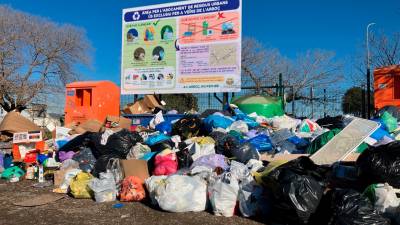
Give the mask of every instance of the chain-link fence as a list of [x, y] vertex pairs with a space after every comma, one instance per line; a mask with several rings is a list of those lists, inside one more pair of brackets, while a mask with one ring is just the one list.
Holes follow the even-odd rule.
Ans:
[[[298, 117], [321, 118], [327, 115], [333, 116], [342, 114], [342, 106], [341, 104], [344, 91], [331, 88], [332, 89], [315, 88], [311, 91], [304, 90], [301, 98], [297, 99], [293, 103], [291, 91], [292, 90], [290, 86], [284, 86], [284, 94], [286, 99], [285, 112], [289, 114], [293, 114]], [[222, 109], [223, 105], [223, 93], [202, 93], [200, 94], [194, 94], [198, 101], [199, 112], [202, 112], [208, 109]], [[272, 96], [278, 96], [280, 86], [273, 84], [267, 88], [263, 88], [259, 91], [255, 86], [250, 86], [242, 87], [241, 92], [233, 93], [228, 93], [228, 100], [230, 101], [234, 98], [247, 95], [258, 94], [264, 94]], [[134, 95], [123, 95], [121, 98], [121, 108], [125, 106], [126, 104], [134, 102], [135, 98]], [[139, 95], [135, 96], [140, 99], [143, 95]]]

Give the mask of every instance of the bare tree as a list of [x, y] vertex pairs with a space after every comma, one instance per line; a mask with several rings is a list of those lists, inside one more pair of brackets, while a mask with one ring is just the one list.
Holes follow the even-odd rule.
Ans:
[[253, 38], [244, 38], [242, 45], [242, 70], [244, 85], [254, 85], [256, 89], [256, 93], [261, 91], [261, 86], [267, 85], [271, 85], [276, 84], [279, 73], [284, 73], [285, 75], [290, 67], [290, 61], [284, 57], [280, 54], [279, 50], [271, 48], [265, 48], [260, 42]]
[[292, 65], [291, 76], [289, 79], [289, 83], [294, 86], [295, 92], [294, 94], [298, 94], [307, 89], [311, 87], [323, 89], [333, 85], [337, 85], [337, 83], [343, 80], [342, 67], [342, 63], [335, 61], [335, 53], [330, 51], [321, 50], [317, 49], [318, 50], [311, 50], [297, 56]]
[[6, 111], [10, 111], [14, 110], [21, 111], [25, 109], [35, 96], [44, 91], [51, 91], [63, 87], [66, 83], [76, 79], [80, 76], [77, 72], [77, 66], [90, 64], [89, 50], [92, 49], [86, 38], [84, 31], [70, 25], [60, 25], [45, 19], [14, 10], [8, 7], [0, 6], [0, 106]]
[[338, 83], [343, 79], [342, 70], [342, 64], [336, 60], [334, 52], [322, 50], [316, 50], [308, 51], [303, 54], [299, 54], [296, 59], [291, 60], [281, 55], [278, 49], [266, 48], [259, 42], [255, 39], [251, 38], [244, 38], [242, 45], [242, 71], [244, 83], [249, 80], [254, 84], [258, 93], [261, 89], [261, 85], [273, 85], [277, 83], [278, 75], [282, 72], [285, 85], [290, 85], [294, 87], [294, 95], [299, 98], [306, 99], [304, 91], [310, 87], [325, 88]]
[[398, 32], [391, 35], [387, 35], [383, 32], [379, 32], [379, 33], [371, 35], [370, 43], [371, 49], [371, 64], [375, 67], [381, 67], [400, 64], [400, 33]]
[[[370, 54], [371, 56], [370, 61], [372, 69], [382, 67], [400, 64], [400, 32], [394, 33], [392, 35], [388, 35], [381, 31], [379, 32], [370, 34]], [[367, 61], [366, 46], [365, 41], [357, 47], [358, 50], [353, 60], [352, 65], [354, 67], [348, 70], [352, 70], [352, 74], [351, 79], [354, 86], [359, 86], [365, 88], [366, 82], [366, 75]]]

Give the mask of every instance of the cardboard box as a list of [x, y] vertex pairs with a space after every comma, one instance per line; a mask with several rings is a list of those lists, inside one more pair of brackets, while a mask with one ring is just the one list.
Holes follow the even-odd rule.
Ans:
[[129, 114], [148, 114], [152, 113], [152, 109], [151, 109], [142, 101], [138, 101], [133, 104], [129, 104], [123, 109], [124, 113]]
[[[130, 130], [132, 121], [129, 119], [123, 117], [111, 116], [107, 116], [105, 122], [105, 127], [110, 128], [119, 128], [126, 129]], [[108, 126], [109, 125], [111, 126]]]
[[158, 108], [162, 108], [162, 104], [161, 106], [158, 101], [154, 95], [145, 95], [144, 100], [143, 98], [143, 102], [148, 108], [153, 109]]
[[100, 122], [92, 119], [93, 120], [89, 120], [81, 124], [77, 125], [76, 123], [72, 123], [65, 126], [67, 128], [73, 129], [68, 133], [73, 134], [82, 134], [88, 131], [91, 132], [98, 132], [102, 129], [103, 125], [104, 124]]
[[122, 168], [123, 168], [125, 177], [132, 176], [134, 176], [140, 178], [143, 182], [149, 177], [150, 177], [148, 168], [147, 161], [143, 160], [121, 160]]
[[93, 132], [99, 132], [101, 129], [103, 125], [102, 123], [97, 120], [92, 120], [94, 119], [90, 120], [89, 120], [79, 125], [78, 127], [84, 129], [82, 130]]
[[127, 104], [124, 108], [123, 111], [125, 114], [132, 114], [134, 104], [132, 103]]
[[8, 112], [0, 124], [0, 132], [4, 132], [11, 133], [11, 134], [20, 132], [37, 131], [39, 130], [42, 131], [42, 129], [28, 119], [22, 116], [20, 113], [16, 112]]

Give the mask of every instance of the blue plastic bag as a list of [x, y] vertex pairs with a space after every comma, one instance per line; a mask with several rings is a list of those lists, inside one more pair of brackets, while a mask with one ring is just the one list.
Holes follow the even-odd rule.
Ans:
[[161, 122], [160, 124], [156, 125], [155, 129], [160, 132], [164, 134], [168, 134], [167, 135], [171, 134], [172, 130], [172, 126], [171, 122], [167, 121], [163, 121], [165, 122]]
[[7, 154], [5, 154], [3, 158], [3, 165], [4, 169], [5, 169], [9, 168], [13, 166], [13, 159], [11, 155]]
[[49, 158], [47, 155], [42, 154], [38, 154], [37, 158], [39, 163], [41, 164], [45, 163], [43, 162]]
[[239, 120], [243, 120], [249, 127], [250, 128], [254, 128], [259, 126], [259, 123], [258, 123], [252, 118], [247, 115], [240, 110], [239, 109], [235, 109], [234, 112], [235, 112], [235, 116], [233, 117], [236, 121]]
[[150, 152], [148, 153], [147, 153], [140, 158], [140, 160], [143, 160], [148, 161], [152, 158], [158, 153], [156, 152]]
[[272, 144], [270, 139], [269, 136], [268, 136], [264, 134], [261, 134], [257, 136], [248, 140], [247, 142], [251, 144], [258, 152], [267, 152], [272, 150]]
[[212, 132], [213, 128], [221, 128], [225, 129], [229, 127], [234, 121], [233, 119], [217, 115], [211, 115], [209, 116], [203, 120], [204, 124], [205, 127], [208, 132]]
[[145, 143], [149, 146], [152, 146], [161, 142], [165, 142], [164, 141], [170, 140], [171, 137], [164, 134], [157, 134], [159, 135], [155, 135], [149, 136]]
[[378, 128], [375, 132], [370, 135], [370, 137], [378, 141], [382, 139], [386, 136], [392, 139], [392, 138], [388, 131], [386, 130], [382, 127], [382, 126]]
[[296, 136], [294, 136], [288, 139], [288, 141], [289, 141], [294, 144], [295, 144], [298, 149], [300, 149], [307, 148], [310, 143], [310, 142], [306, 140]]

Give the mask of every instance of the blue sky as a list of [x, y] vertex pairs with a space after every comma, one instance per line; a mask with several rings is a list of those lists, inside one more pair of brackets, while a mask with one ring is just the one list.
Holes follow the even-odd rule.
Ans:
[[[304, 51], [317, 48], [335, 51], [340, 59], [352, 58], [365, 39], [365, 27], [370, 22], [376, 22], [375, 30], [382, 30], [389, 32], [400, 31], [400, 0], [394, 0], [355, 0], [351, 1], [347, 0], [281, 0], [277, 1], [257, 0], [243, 0], [243, 35], [256, 38], [267, 46], [277, 48], [285, 55], [291, 58]], [[16, 9], [44, 17], [59, 23], [69, 23], [84, 28], [95, 50], [93, 57], [93, 70], [84, 71], [86, 79], [105, 80], [111, 80], [119, 84], [120, 74], [121, 34], [121, 19], [122, 9], [125, 8], [171, 2], [175, 1], [157, 0], [101, 0], [96, 1], [82, 0], [66, 0], [62, 1], [46, 0], [0, 0], [0, 4], [6, 4]]]

